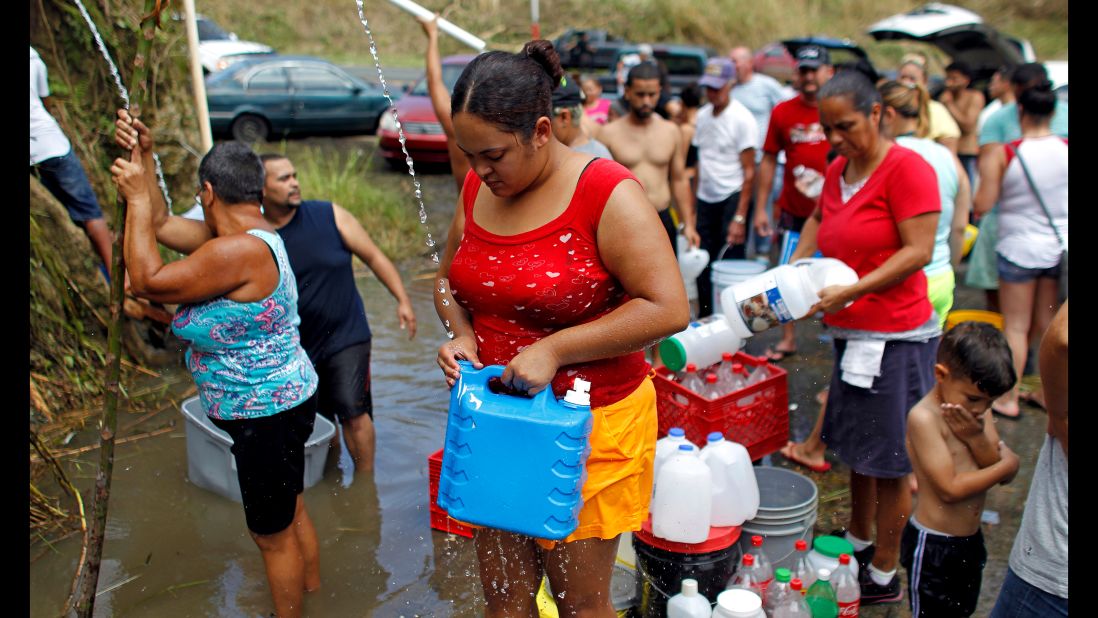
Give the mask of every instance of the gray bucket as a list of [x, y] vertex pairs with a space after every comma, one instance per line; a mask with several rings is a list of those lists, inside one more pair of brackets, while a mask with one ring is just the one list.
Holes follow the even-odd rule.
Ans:
[[782, 468], [761, 466], [754, 469], [759, 489], [760, 505], [755, 518], [744, 523], [738, 543], [744, 552], [751, 552], [750, 536], [759, 535], [764, 537], [763, 549], [774, 568], [790, 568], [795, 559], [795, 542], [802, 538], [811, 546], [817, 514], [818, 491], [814, 481], [796, 472]]

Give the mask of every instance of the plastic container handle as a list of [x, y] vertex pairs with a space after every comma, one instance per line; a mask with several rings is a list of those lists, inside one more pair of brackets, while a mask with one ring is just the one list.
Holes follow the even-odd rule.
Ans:
[[[461, 379], [464, 380], [466, 375], [470, 376], [483, 374], [486, 387], [489, 380], [493, 378], [501, 378], [506, 366], [498, 365], [487, 365], [480, 369], [475, 369], [473, 365], [470, 361], [462, 360], [458, 361], [461, 373]], [[534, 395], [518, 395], [505, 392], [500, 392], [490, 391], [495, 395], [516, 397], [524, 399], [528, 399], [536, 403], [549, 403], [556, 400], [550, 383], [545, 389]]]

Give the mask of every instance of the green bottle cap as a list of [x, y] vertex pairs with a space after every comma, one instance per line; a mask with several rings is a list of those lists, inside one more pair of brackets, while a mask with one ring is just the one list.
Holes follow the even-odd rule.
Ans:
[[779, 568], [775, 570], [775, 579], [780, 582], [789, 582], [791, 579], [791, 573], [788, 569], [784, 568]]
[[660, 358], [664, 365], [671, 370], [676, 372], [681, 370], [686, 364], [686, 351], [682, 344], [673, 337], [671, 337], [662, 341], [659, 345]]
[[819, 553], [837, 560], [840, 554], [845, 553], [853, 555], [854, 551], [853, 545], [845, 539], [837, 536], [822, 536], [814, 539], [813, 548]]

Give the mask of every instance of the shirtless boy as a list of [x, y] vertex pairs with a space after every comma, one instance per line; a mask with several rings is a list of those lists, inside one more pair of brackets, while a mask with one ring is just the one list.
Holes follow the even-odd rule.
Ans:
[[624, 97], [629, 105], [629, 113], [603, 126], [597, 138], [611, 151], [614, 160], [628, 168], [642, 184], [666, 229], [672, 247], [676, 249], [676, 232], [669, 208], [673, 197], [684, 227], [683, 234], [691, 247], [697, 247], [701, 243], [695, 227], [695, 211], [688, 178], [685, 171], [685, 150], [678, 125], [654, 113], [661, 93], [659, 69], [653, 63], [641, 63], [631, 69], [625, 83]]
[[1012, 388], [1016, 379], [1009, 348], [1003, 334], [987, 323], [964, 322], [951, 329], [940, 341], [935, 368], [936, 386], [910, 411], [907, 422], [907, 449], [920, 487], [916, 507], [903, 532], [900, 561], [908, 572], [909, 598], [913, 617], [971, 616], [976, 607], [987, 554], [980, 526], [986, 492], [995, 485], [1010, 482], [1018, 471], [1019, 459], [998, 437], [990, 411], [992, 400]]

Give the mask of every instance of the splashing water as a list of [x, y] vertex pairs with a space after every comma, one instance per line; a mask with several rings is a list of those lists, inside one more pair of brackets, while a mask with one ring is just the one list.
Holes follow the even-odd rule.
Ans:
[[[119, 94], [124, 103], [124, 109], [130, 111], [130, 100], [128, 92], [123, 83], [116, 65], [113, 61], [99, 32], [81, 0], [73, 0], [89, 28], [101, 54], [107, 63]], [[171, 211], [172, 203], [163, 174], [161, 164], [157, 154], [153, 153], [158, 181], [158, 185], [162, 192], [170, 213]]]
[[373, 59], [383, 93], [388, 103], [398, 131], [398, 137], [413, 184], [415, 188], [414, 195], [418, 203], [420, 223], [427, 229], [425, 244], [432, 249], [431, 259], [436, 265], [440, 262], [435, 242], [430, 233], [427, 224], [427, 214], [422, 198], [422, 187], [415, 174], [414, 162], [406, 147], [406, 138], [393, 101], [389, 87], [384, 77], [376, 45], [364, 11], [364, 5], [363, 0], [356, 0], [360, 24], [362, 24], [369, 41], [369, 50]]

